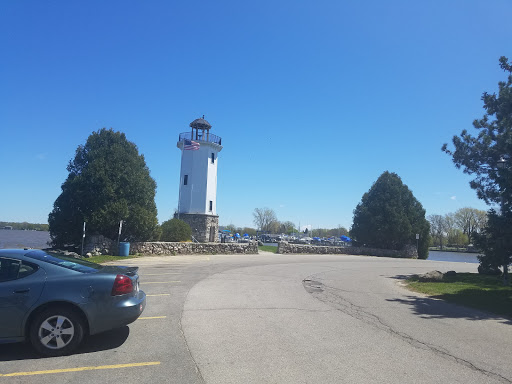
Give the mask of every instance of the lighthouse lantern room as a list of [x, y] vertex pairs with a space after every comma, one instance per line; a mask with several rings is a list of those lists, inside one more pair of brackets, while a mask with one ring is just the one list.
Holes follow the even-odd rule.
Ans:
[[192, 234], [197, 241], [204, 242], [218, 242], [218, 216], [216, 212], [217, 170], [218, 153], [222, 150], [222, 138], [210, 133], [211, 126], [203, 117], [190, 122], [191, 131], [180, 133], [177, 147], [182, 151], [181, 164], [178, 211], [175, 216], [189, 224], [192, 229]]

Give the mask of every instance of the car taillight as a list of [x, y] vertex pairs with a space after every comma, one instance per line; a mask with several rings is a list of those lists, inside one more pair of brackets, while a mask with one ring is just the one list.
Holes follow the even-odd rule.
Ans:
[[126, 294], [133, 292], [133, 284], [130, 278], [126, 276], [118, 274], [114, 282], [111, 295], [114, 296]]

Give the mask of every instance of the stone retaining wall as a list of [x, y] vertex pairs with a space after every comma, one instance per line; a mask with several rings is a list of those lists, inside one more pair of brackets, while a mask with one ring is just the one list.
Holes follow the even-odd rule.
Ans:
[[359, 255], [400, 258], [417, 258], [417, 253], [415, 247], [407, 247], [402, 251], [383, 249], [360, 247], [344, 247], [324, 246], [292, 244], [282, 241], [278, 243], [277, 253], [286, 254], [336, 254]]
[[130, 254], [155, 255], [173, 255], [196, 254], [258, 254], [258, 249], [257, 242], [245, 243], [190, 243], [168, 242], [135, 242], [130, 244]]
[[[258, 254], [257, 242], [243, 243], [200, 243], [160, 242], [131, 242], [129, 255], [139, 254], [146, 255], [169, 255], [192, 254]], [[84, 254], [89, 254], [89, 256], [102, 255], [118, 255], [117, 242], [111, 240], [102, 236], [91, 236], [86, 239], [86, 243], [84, 247]]]

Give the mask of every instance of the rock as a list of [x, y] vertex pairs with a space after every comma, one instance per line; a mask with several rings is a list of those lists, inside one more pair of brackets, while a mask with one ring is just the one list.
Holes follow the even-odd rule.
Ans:
[[85, 256], [85, 258], [89, 258], [93, 256], [92, 255], [91, 253], [86, 253]]
[[451, 277], [455, 277], [457, 275], [456, 271], [450, 270], [452, 271], [447, 271], [444, 275], [444, 276]]
[[78, 253], [67, 251], [63, 250], [65, 251], [56, 251], [56, 253], [58, 253], [64, 256], [76, 258], [80, 258], [80, 254], [79, 256]]
[[422, 282], [429, 282], [442, 281], [444, 276], [440, 271], [431, 271], [424, 274], [418, 276], [419, 281]]

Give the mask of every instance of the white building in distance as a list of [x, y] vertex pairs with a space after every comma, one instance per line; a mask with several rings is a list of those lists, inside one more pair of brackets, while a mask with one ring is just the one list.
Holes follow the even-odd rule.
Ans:
[[211, 126], [203, 117], [190, 122], [191, 131], [180, 134], [177, 147], [182, 151], [178, 211], [176, 217], [188, 223], [191, 227], [194, 238], [201, 242], [218, 242], [218, 217], [216, 210], [217, 176], [218, 153], [222, 150], [221, 138], [210, 133]]

